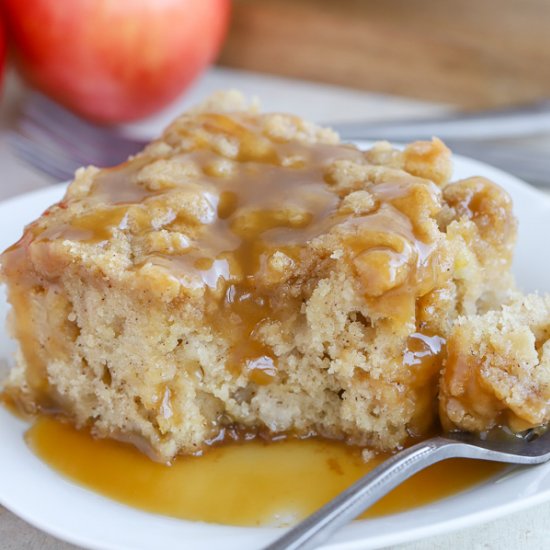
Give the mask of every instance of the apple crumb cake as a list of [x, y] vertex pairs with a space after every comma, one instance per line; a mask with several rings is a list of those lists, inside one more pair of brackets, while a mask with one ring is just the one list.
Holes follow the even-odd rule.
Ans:
[[4, 386], [4, 396], [26, 413], [57, 413], [100, 436], [129, 440], [161, 461], [168, 461], [178, 454], [199, 453], [208, 445], [228, 437], [287, 434], [336, 438], [377, 450], [396, 449], [409, 438], [428, 434], [440, 421], [446, 428], [482, 431], [505, 424], [518, 431], [550, 421], [550, 299], [517, 293], [510, 271], [516, 228], [510, 197], [497, 185], [479, 176], [451, 183], [451, 155], [442, 141], [416, 142], [400, 151], [382, 142], [365, 151], [341, 142], [334, 132], [285, 114], [260, 114], [237, 93], [226, 93], [179, 117], [159, 138], [122, 165], [108, 169], [79, 169], [64, 198], [27, 227], [21, 240], [2, 254], [1, 265], [12, 309], [9, 325], [19, 344], [17, 362]]

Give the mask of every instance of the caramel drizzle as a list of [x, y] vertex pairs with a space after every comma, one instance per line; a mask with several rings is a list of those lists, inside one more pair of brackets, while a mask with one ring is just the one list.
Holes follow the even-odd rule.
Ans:
[[[398, 239], [400, 244], [383, 247], [392, 258], [390, 267], [396, 270], [412, 259], [416, 265], [406, 283], [380, 297], [371, 298], [371, 305], [396, 316], [394, 304], [407, 301], [402, 318], [409, 317], [414, 307], [416, 274], [423, 269], [428, 270], [437, 245], [419, 235], [409, 217], [395, 205], [411, 191], [404, 181], [387, 182], [371, 187], [378, 204], [373, 213], [353, 218], [338, 212], [341, 198], [332, 186], [326, 170], [337, 160], [348, 160], [366, 165], [363, 153], [354, 147], [342, 145], [267, 142], [259, 151], [256, 145], [262, 131], [253, 121], [238, 115], [202, 115], [199, 130], [238, 136], [241, 144], [235, 172], [225, 176], [213, 175], [213, 164], [226, 158], [206, 147], [199, 137], [189, 151], [170, 157], [171, 162], [191, 162], [199, 167], [199, 175], [189, 181], [164, 190], [151, 189], [138, 180], [139, 171], [151, 160], [145, 155], [97, 174], [87, 197], [78, 200], [84, 205], [84, 214], [45, 229], [36, 223], [28, 227], [23, 239], [4, 253], [2, 263], [4, 271], [17, 270], [21, 277], [20, 286], [26, 290], [42, 286], [42, 276], [35, 272], [30, 259], [30, 248], [38, 243], [67, 240], [107, 247], [114, 231], [124, 232], [131, 237], [136, 231], [128, 220], [139, 209], [137, 236], [156, 229], [147, 213], [148, 204], [172, 192], [188, 188], [200, 189], [200, 198], [206, 205], [205, 216], [193, 226], [185, 250], [172, 254], [152, 253], [142, 258], [133, 268], [137, 270], [148, 263], [163, 267], [185, 287], [205, 290], [206, 306], [210, 322], [224, 330], [232, 343], [226, 367], [237, 374], [245, 370], [257, 384], [269, 383], [277, 374], [277, 358], [257, 335], [264, 322], [284, 318], [299, 309], [299, 297], [291, 297], [285, 285], [274, 290], [265, 281], [270, 259], [277, 251], [299, 263], [304, 246], [320, 235], [345, 226], [355, 225], [358, 234], [365, 235], [348, 244], [352, 257], [379, 245], [376, 241], [382, 235]], [[28, 362], [42, 364], [28, 350], [32, 348], [23, 329], [16, 329]], [[181, 212], [168, 211], [165, 229], [175, 230]], [[72, 203], [70, 197], [59, 204], [66, 209]], [[428, 192], [435, 194], [435, 188], [428, 188]]]

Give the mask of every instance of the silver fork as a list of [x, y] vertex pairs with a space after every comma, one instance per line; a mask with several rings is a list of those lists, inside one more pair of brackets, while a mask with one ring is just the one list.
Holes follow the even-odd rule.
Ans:
[[8, 134], [8, 141], [16, 154], [34, 167], [60, 181], [70, 180], [78, 167], [92, 164], [101, 167], [113, 166], [125, 160], [131, 155], [140, 151], [147, 144], [145, 140], [134, 139], [122, 134], [113, 127], [95, 125], [80, 118], [39, 93], [30, 93], [22, 104], [16, 129]]
[[[506, 138], [533, 136], [546, 132], [550, 137], [550, 101], [516, 108], [468, 114], [455, 113], [430, 119], [405, 121], [337, 123], [332, 125], [345, 140], [368, 140], [385, 139], [406, 142], [438, 135], [457, 153], [461, 153], [497, 166], [525, 180], [538, 185], [550, 186], [550, 153], [545, 149], [537, 150]], [[69, 180], [79, 166], [91, 164], [102, 167], [116, 165], [143, 148], [145, 141], [131, 138], [120, 133], [116, 128], [97, 126], [83, 120], [38, 93], [31, 93], [23, 103], [16, 131], [9, 134], [8, 139], [17, 155], [36, 168], [58, 180]]]
[[391, 490], [417, 472], [437, 462], [451, 458], [467, 458], [526, 465], [540, 464], [550, 460], [550, 429], [541, 435], [532, 430], [521, 437], [509, 436], [513, 439], [507, 441], [482, 439], [472, 434], [456, 433], [430, 439], [399, 452], [359, 480], [338, 496], [268, 546], [263, 550], [302, 550], [314, 548], [326, 540], [337, 530], [354, 519]]

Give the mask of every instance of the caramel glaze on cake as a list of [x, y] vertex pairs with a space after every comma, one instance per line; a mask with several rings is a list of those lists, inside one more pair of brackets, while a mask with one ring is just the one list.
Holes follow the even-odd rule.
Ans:
[[[503, 411], [511, 410], [523, 427], [548, 421], [548, 405], [541, 414], [526, 413], [522, 403], [501, 398], [495, 385], [484, 389], [487, 403], [498, 403], [499, 414], [476, 424], [477, 393], [459, 383], [463, 353], [473, 365], [471, 348], [460, 347], [469, 320], [518, 300], [509, 272], [516, 229], [509, 195], [482, 177], [450, 183], [450, 153], [440, 140], [414, 143], [400, 152], [383, 142], [366, 151], [340, 143], [336, 134], [290, 115], [259, 114], [235, 94], [226, 94], [177, 119], [158, 140], [127, 162], [113, 169], [79, 169], [63, 200], [27, 227], [21, 240], [2, 254], [2, 268], [12, 306], [11, 328], [20, 345], [17, 362], [3, 394], [24, 411], [63, 414], [78, 426], [88, 425], [96, 435], [132, 441], [165, 462], [178, 453], [200, 453], [205, 446], [230, 436], [322, 435], [381, 450], [393, 450], [410, 437], [426, 435], [438, 422], [439, 379], [442, 375], [441, 415], [446, 426], [485, 430], [503, 421]], [[536, 393], [540, 389], [534, 373], [549, 368], [531, 356], [523, 381]], [[496, 350], [495, 354], [506, 364], [505, 350]]]

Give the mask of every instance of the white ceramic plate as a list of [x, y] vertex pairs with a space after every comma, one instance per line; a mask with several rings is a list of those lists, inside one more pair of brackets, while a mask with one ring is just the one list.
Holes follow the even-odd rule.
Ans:
[[[30, 523], [62, 539], [89, 548], [106, 550], [207, 549], [241, 550], [261, 548], [282, 531], [272, 528], [239, 528], [185, 521], [149, 514], [117, 503], [72, 483], [53, 471], [30, 452], [22, 437], [28, 426], [0, 407], [0, 503]], [[376, 519], [357, 521], [343, 529], [326, 547], [333, 549], [368, 549], [409, 541], [477, 524], [550, 499], [550, 464], [535, 467], [508, 470], [483, 484], [460, 494], [408, 512]], [[455, 167], [455, 178], [477, 175], [486, 176], [503, 185], [512, 195], [520, 225], [515, 271], [523, 290], [550, 291], [550, 256], [548, 245], [550, 233], [550, 199], [501, 171], [471, 160], [458, 158]], [[23, 225], [36, 217], [48, 206], [61, 197], [65, 186], [57, 186], [0, 203], [0, 248], [4, 249], [20, 236]], [[0, 336], [0, 361], [10, 361], [14, 346], [2, 330]], [[4, 318], [7, 307], [3, 295], [0, 299], [0, 318]]]

